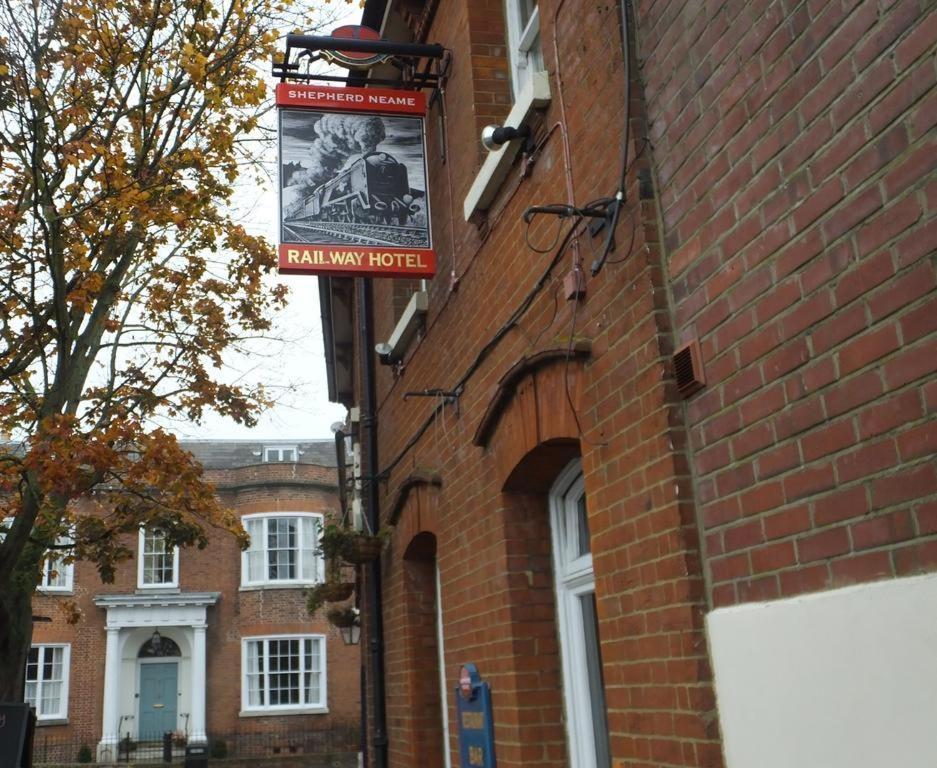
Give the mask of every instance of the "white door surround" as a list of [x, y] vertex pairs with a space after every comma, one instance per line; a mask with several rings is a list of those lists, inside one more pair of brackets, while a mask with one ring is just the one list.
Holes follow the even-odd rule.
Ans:
[[139, 660], [138, 655], [141, 646], [149, 640], [154, 630], [176, 642], [182, 654], [179, 664], [180, 711], [186, 712], [188, 718], [177, 727], [188, 726], [188, 743], [207, 743], [205, 716], [207, 607], [216, 603], [221, 593], [175, 593], [119, 595], [99, 595], [93, 602], [107, 611], [106, 629], [107, 635], [104, 682], [102, 736], [97, 749], [99, 761], [116, 760], [122, 722], [124, 731], [136, 733], [138, 725], [133, 721], [138, 713]]

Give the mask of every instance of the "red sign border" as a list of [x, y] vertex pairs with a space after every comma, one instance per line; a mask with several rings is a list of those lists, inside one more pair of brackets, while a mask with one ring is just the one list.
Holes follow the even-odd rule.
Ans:
[[278, 83], [275, 90], [276, 106], [308, 109], [320, 111], [353, 112], [426, 117], [427, 111], [426, 95], [421, 91], [409, 91], [386, 89], [351, 87], [338, 88], [289, 83]]
[[[369, 245], [315, 244], [279, 244], [278, 249], [278, 270], [280, 274], [320, 274], [329, 276], [368, 277], [433, 277], [436, 271], [436, 253], [434, 249], [373, 246]], [[368, 264], [337, 264], [325, 260], [333, 253], [350, 253], [362, 254], [362, 263], [367, 259]], [[308, 252], [319, 253], [322, 260], [303, 263], [289, 262], [288, 250], [302, 249]], [[373, 264], [370, 258], [375, 256], [386, 256], [391, 258], [391, 263]], [[407, 257], [412, 257], [419, 262], [413, 266], [406, 266]], [[399, 263], [402, 258], [405, 264]]]

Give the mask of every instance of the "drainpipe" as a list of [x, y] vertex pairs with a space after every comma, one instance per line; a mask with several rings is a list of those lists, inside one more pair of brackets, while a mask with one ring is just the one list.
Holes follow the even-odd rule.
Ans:
[[[365, 445], [367, 460], [367, 492], [365, 496], [366, 515], [371, 531], [375, 534], [380, 528], [377, 428], [376, 400], [374, 376], [374, 340], [372, 310], [372, 279], [358, 278], [356, 285], [359, 311], [359, 344], [362, 367], [361, 382], [364, 398], [361, 420], [361, 438]], [[373, 768], [387, 768], [387, 746], [384, 673], [381, 568], [380, 557], [367, 565], [368, 650], [370, 679], [374, 703], [373, 710], [374, 755]], [[366, 699], [361, 704], [366, 709]]]

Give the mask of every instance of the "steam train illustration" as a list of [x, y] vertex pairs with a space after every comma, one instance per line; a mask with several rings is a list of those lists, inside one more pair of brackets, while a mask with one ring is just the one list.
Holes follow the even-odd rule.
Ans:
[[423, 196], [423, 192], [410, 189], [407, 167], [385, 152], [373, 152], [363, 156], [349, 165], [337, 175], [314, 189], [311, 194], [296, 202], [287, 213], [288, 219], [405, 225], [413, 222], [413, 217], [422, 210], [416, 198]]

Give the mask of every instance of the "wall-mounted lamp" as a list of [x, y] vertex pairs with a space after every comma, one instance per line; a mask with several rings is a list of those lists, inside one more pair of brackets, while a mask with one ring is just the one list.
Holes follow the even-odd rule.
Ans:
[[157, 628], [155, 629], [150, 639], [149, 644], [155, 654], [159, 654], [162, 649], [163, 639]]
[[348, 626], [341, 626], [339, 629], [343, 642], [347, 645], [359, 645], [361, 628], [357, 619], [355, 622]]
[[392, 365], [394, 361], [393, 356], [394, 349], [388, 342], [381, 342], [375, 345], [375, 352], [377, 353], [380, 364], [385, 365]]
[[531, 135], [530, 127], [526, 125], [522, 125], [516, 128], [514, 127], [494, 125], [488, 125], [483, 128], [481, 135], [481, 140], [484, 147], [490, 152], [497, 151], [504, 144], [510, 141], [522, 138], [529, 140]]

